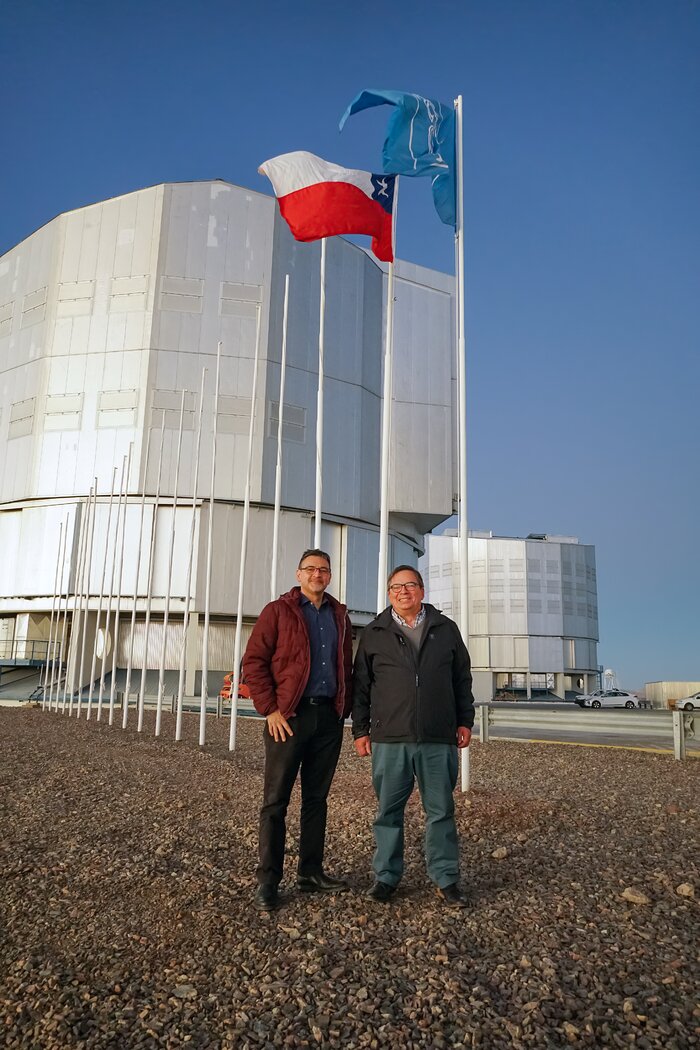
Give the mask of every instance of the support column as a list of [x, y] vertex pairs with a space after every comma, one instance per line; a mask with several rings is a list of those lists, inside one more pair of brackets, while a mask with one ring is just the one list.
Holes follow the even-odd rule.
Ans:
[[555, 673], [555, 685], [554, 692], [556, 696], [563, 700], [565, 697], [565, 676], [562, 671]]

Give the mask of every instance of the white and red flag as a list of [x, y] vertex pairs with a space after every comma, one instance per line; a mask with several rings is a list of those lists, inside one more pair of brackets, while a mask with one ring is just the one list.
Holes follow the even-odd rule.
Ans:
[[395, 176], [345, 168], [326, 161], [306, 151], [295, 151], [270, 159], [257, 169], [270, 179], [279, 202], [281, 215], [286, 220], [295, 239], [306, 242], [341, 234], [364, 234], [372, 237], [372, 250], [379, 260], [393, 262], [392, 216], [394, 196]]

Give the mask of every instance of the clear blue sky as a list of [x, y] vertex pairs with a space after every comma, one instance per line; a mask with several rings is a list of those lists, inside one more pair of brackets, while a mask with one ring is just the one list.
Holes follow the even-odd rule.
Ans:
[[[158, 182], [218, 177], [268, 192], [256, 166], [271, 155], [302, 147], [349, 166], [378, 170], [386, 109], [354, 117], [340, 136], [336, 123], [353, 94], [364, 87], [410, 89], [448, 101], [464, 95], [469, 413], [469, 525], [511, 536], [537, 532], [572, 534], [597, 547], [601, 663], [616, 669], [622, 685], [637, 688], [650, 679], [700, 679], [700, 477], [698, 423], [700, 311], [700, 6], [693, 0], [445, 0], [339, 4], [309, 0], [249, 3], [122, 2], [114, 4], [22, 0], [0, 11], [0, 96], [3, 100], [0, 253], [60, 212]], [[402, 180], [397, 253], [410, 261], [452, 271], [453, 239], [433, 214], [427, 180]]]

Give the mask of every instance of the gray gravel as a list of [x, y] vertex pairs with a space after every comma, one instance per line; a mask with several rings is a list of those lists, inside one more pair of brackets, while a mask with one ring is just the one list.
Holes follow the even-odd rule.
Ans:
[[[268, 917], [251, 910], [262, 762], [261, 723], [242, 721], [235, 754], [227, 751], [228, 723], [210, 720], [207, 749], [197, 748], [197, 717], [185, 717], [185, 742], [175, 746], [170, 715], [161, 739], [33, 710], [0, 708], [0, 908], [0, 1014], [7, 1048], [284, 1047], [518, 1048], [523, 1047], [658, 1047], [664, 1050], [700, 1046], [698, 991], [698, 762], [638, 752], [496, 742], [472, 746], [472, 792], [457, 799], [464, 877], [475, 903], [466, 914], [447, 911], [427, 884], [421, 854], [422, 816], [416, 797], [407, 808], [407, 871], [398, 896], [387, 906], [362, 896], [370, 881], [372, 803], [369, 764], [356, 759], [348, 735], [332, 792], [327, 855], [328, 871], [349, 876], [354, 891], [334, 897], [298, 895], [293, 884], [295, 857], [290, 852], [284, 908]], [[299, 827], [296, 795], [289, 819], [291, 843]]]

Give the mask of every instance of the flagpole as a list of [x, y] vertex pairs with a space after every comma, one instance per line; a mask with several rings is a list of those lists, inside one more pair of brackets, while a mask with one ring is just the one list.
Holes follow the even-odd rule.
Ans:
[[186, 393], [184, 388], [181, 394], [181, 403], [175, 472], [171, 527], [170, 532], [168, 568], [162, 632], [155, 728], [155, 737], [160, 735], [162, 719], [162, 710], [165, 686], [165, 667], [167, 647], [167, 630], [169, 618], [169, 610], [171, 594], [174, 551], [179, 477], [183, 435], [185, 397]]
[[262, 304], [259, 303], [257, 313], [257, 322], [249, 430], [248, 455], [241, 540], [237, 610], [234, 647], [234, 666], [231, 687], [231, 708], [229, 738], [229, 750], [235, 750], [237, 724], [238, 694], [240, 679], [240, 668], [243, 606], [243, 595], [249, 514], [255, 411], [257, 391], [258, 361], [259, 363], [262, 320]]
[[[90, 531], [91, 507], [93, 492], [92, 485], [89, 490], [87, 503], [84, 515], [84, 533], [81, 558], [79, 559], [76, 577], [74, 609], [71, 636], [75, 635], [71, 673], [69, 716], [73, 713], [76, 676], [79, 671], [78, 654], [81, 637], [81, 631], [84, 636], [86, 621], [86, 604], [84, 600], [84, 588]], [[79, 695], [75, 700], [77, 718], [80, 713], [80, 701], [81, 693], [79, 689]], [[83, 514], [81, 509], [81, 520]]]
[[[466, 380], [465, 299], [463, 166], [463, 102], [460, 94], [455, 101], [456, 139], [455, 145], [456, 167], [456, 216], [457, 220], [455, 238], [456, 249], [458, 398], [459, 410], [459, 483], [458, 540], [460, 575], [459, 584], [460, 606], [460, 629], [465, 646], [469, 646], [468, 594], [468, 535], [467, 512], [467, 455]], [[469, 791], [470, 773], [469, 748], [463, 748], [461, 752], [461, 790]]]
[[[61, 621], [61, 610], [63, 583], [65, 572], [65, 564], [69, 518], [69, 513], [65, 519], [63, 531], [63, 543], [60, 560], [59, 588], [55, 637], [54, 642], [54, 657], [52, 665], [52, 670], [49, 699], [49, 710], [53, 710], [58, 714], [58, 696], [60, 684], [61, 659], [63, 650], [65, 627], [65, 620], [62, 634], [59, 642], [59, 636]], [[54, 684], [56, 685], [55, 708], [53, 706], [53, 696]], [[58, 668], [56, 664], [56, 648], [58, 644]]]
[[[388, 574], [388, 522], [389, 518], [388, 499], [392, 401], [393, 387], [393, 331], [394, 309], [394, 259], [389, 263], [387, 293], [382, 412], [380, 508], [380, 521], [377, 596], [377, 614], [386, 607], [386, 582]], [[399, 178], [396, 176], [393, 203], [392, 226], [392, 257], [395, 250], [396, 219], [398, 204]]]
[[136, 559], [133, 599], [131, 615], [128, 652], [122, 716], [122, 728], [126, 729], [128, 720], [129, 698], [131, 683], [133, 658], [135, 625], [142, 548], [146, 495], [146, 486], [152, 431], [150, 424], [147, 431], [142, 494], [141, 498], [138, 541]]
[[187, 634], [189, 627], [191, 600], [191, 587], [194, 556], [195, 534], [197, 518], [197, 490], [198, 486], [205, 380], [207, 369], [202, 368], [198, 418], [196, 438], [193, 489], [189, 541], [189, 550], [185, 590], [185, 605], [183, 613], [183, 635], [180, 656], [177, 702], [175, 740], [179, 741], [182, 736], [182, 725], [184, 705], [187, 649]]
[[[118, 469], [115, 465], [113, 471], [105, 537], [105, 549], [96, 620], [94, 641], [90, 675], [86, 717], [89, 721], [92, 711], [92, 694], [96, 671], [97, 647], [105, 588], [110, 530], [114, 496], [114, 490]], [[106, 659], [106, 653], [103, 649], [102, 659]]]
[[327, 238], [321, 238], [320, 284], [319, 344], [318, 359], [317, 419], [316, 428], [316, 474], [314, 548], [321, 549], [323, 467], [324, 389], [325, 368], [324, 361], [326, 291], [326, 250]]
[[75, 661], [80, 627], [79, 594], [82, 578], [83, 564], [87, 542], [87, 534], [86, 505], [81, 502], [75, 508], [80, 507], [80, 521], [77, 553], [73, 586], [73, 606], [71, 618], [70, 639], [68, 654], [71, 665], [70, 672], [70, 698], [67, 702], [69, 686], [68, 667], [67, 665], [63, 701], [64, 707], [68, 701], [68, 715], [72, 718], [74, 705], [74, 689], [76, 668]]
[[208, 693], [209, 645], [212, 563], [213, 547], [213, 529], [218, 421], [218, 414], [222, 341], [218, 341], [217, 347], [212, 444], [212, 461], [211, 466], [209, 512], [207, 535], [205, 598], [205, 607], [202, 646], [202, 669], [200, 701], [199, 747], [204, 747], [206, 736], [206, 720]]
[[[101, 669], [97, 711], [97, 720], [101, 720], [105, 690], [107, 647], [108, 640], [112, 636], [112, 649], [114, 653], [116, 643], [113, 624], [110, 634], [110, 621], [112, 614], [112, 605], [114, 594], [115, 575], [118, 558], [119, 529], [122, 504], [122, 493], [125, 483], [125, 474], [127, 467], [127, 457], [123, 456], [117, 505], [117, 509], [109, 588], [105, 618], [105, 642], [104, 657]], [[108, 707], [108, 724], [112, 726], [114, 709], [113, 701]], [[131, 443], [129, 449], [129, 457], [131, 452]]]
[[[124, 507], [118, 566], [116, 606], [113, 631], [112, 662], [109, 704], [109, 724], [113, 725], [116, 691], [116, 682], [119, 630], [121, 614], [121, 606], [125, 541], [128, 507], [129, 487], [133, 442], [129, 445], [124, 488]], [[120, 522], [117, 518], [117, 527]]]
[[146, 608], [144, 630], [143, 655], [138, 700], [137, 732], [143, 732], [146, 682], [152, 601], [152, 593], [155, 558], [155, 551], [157, 520], [160, 500], [162, 475], [166, 412], [163, 410], [157, 471], [156, 491], [151, 522], [147, 576]]
[[94, 486], [91, 489], [91, 503], [88, 508], [88, 514], [90, 521], [90, 526], [86, 559], [83, 578], [83, 597], [82, 602], [83, 606], [82, 627], [81, 652], [78, 679], [78, 689], [76, 717], [80, 718], [82, 706], [83, 675], [84, 671], [88, 620], [89, 616], [89, 603], [90, 587], [96, 506], [98, 477], [94, 477]]
[[289, 274], [285, 275], [285, 283], [280, 377], [276, 466], [273, 523], [272, 554], [270, 586], [270, 600], [274, 601], [277, 596], [277, 576], [278, 558], [279, 526], [281, 511], [282, 455], [284, 403], [286, 371], [286, 353], [289, 286]]
[[[66, 655], [66, 648], [69, 592], [72, 557], [72, 552], [68, 546], [68, 526], [69, 516], [66, 520], [66, 531], [64, 535], [64, 555], [61, 581], [65, 577], [65, 600], [63, 624], [61, 635], [58, 675], [56, 685], [55, 709], [58, 714], [61, 688], [61, 675], [62, 665]], [[72, 549], [75, 541], [75, 534], [77, 511], [77, 504], [73, 515], [70, 544]], [[60, 713], [65, 713], [65, 691], [64, 698]], [[67, 675], [67, 659], [66, 661], [66, 677]]]
[[[46, 710], [46, 691], [49, 680], [49, 664], [51, 659], [54, 624], [56, 605], [56, 593], [58, 589], [59, 569], [61, 562], [60, 554], [63, 540], [63, 522], [61, 522], [59, 532], [58, 552], [55, 573], [54, 592], [52, 596], [52, 607], [47, 649], [47, 659], [45, 668], [42, 699], [42, 710]], [[49, 710], [50, 708], [50, 693], [49, 695]], [[55, 649], [55, 640], [53, 646]]]

